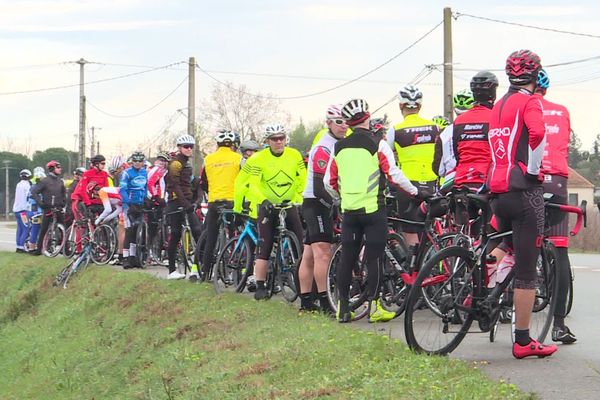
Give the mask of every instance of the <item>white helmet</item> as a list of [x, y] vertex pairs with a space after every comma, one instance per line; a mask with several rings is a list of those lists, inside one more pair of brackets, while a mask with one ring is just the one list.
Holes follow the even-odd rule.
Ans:
[[32, 172], [31, 171], [27, 169], [24, 169], [20, 171], [19, 175], [23, 178], [31, 178], [32, 174]]
[[365, 100], [361, 99], [352, 99], [344, 104], [341, 111], [343, 118], [349, 121], [360, 118], [367, 114], [368, 114], [369, 108], [368, 104]]
[[407, 85], [400, 90], [398, 96], [399, 102], [409, 108], [417, 108], [421, 105], [422, 101], [423, 94], [416, 86], [412, 85]]
[[46, 177], [46, 175], [43, 167], [37, 166], [39, 167], [35, 167], [33, 171], [33, 174], [36, 179], [41, 179]]
[[239, 147], [239, 148], [241, 152], [245, 152], [247, 150], [257, 151], [261, 149], [261, 147], [256, 141], [252, 140], [246, 140], [242, 142], [241, 143]]
[[124, 165], [126, 160], [125, 160], [124, 156], [120, 155], [117, 155], [112, 158], [109, 164], [108, 169], [109, 167], [109, 172], [113, 172], [115, 171]]
[[264, 135], [264, 140], [266, 140], [275, 135], [281, 134], [286, 135], [286, 131], [283, 125], [279, 124], [280, 123], [276, 123], [274, 124], [266, 125]]
[[191, 137], [193, 136], [187, 134], [183, 134], [177, 138], [176, 143], [177, 146], [184, 145], [195, 145], [196, 143], [194, 137]]
[[341, 104], [333, 104], [328, 106], [326, 113], [326, 119], [329, 120], [335, 119], [339, 119], [343, 118], [341, 110], [342, 106]]
[[234, 132], [228, 130], [222, 129], [218, 131], [215, 137], [216, 142], [219, 144], [230, 142], [230, 145], [234, 143], [236, 139], [236, 136]]

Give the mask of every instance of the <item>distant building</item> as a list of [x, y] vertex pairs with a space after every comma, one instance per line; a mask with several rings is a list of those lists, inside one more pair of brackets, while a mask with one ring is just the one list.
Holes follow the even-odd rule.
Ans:
[[593, 184], [575, 170], [569, 167], [569, 177], [567, 186], [568, 188], [568, 200], [570, 205], [579, 205], [582, 200], [586, 200], [589, 207], [594, 204], [594, 194], [595, 188]]

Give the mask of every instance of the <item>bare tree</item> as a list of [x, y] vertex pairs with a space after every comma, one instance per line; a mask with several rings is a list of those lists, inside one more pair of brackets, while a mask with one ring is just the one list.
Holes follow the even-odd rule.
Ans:
[[251, 139], [260, 139], [262, 129], [266, 124], [276, 122], [288, 125], [290, 120], [289, 114], [281, 109], [281, 100], [273, 99], [269, 94], [251, 93], [244, 84], [237, 85], [227, 82], [227, 86], [219, 85], [214, 86], [209, 100], [203, 102], [200, 108], [202, 113], [206, 130], [210, 132], [220, 128], [232, 130], [240, 134], [242, 140]]

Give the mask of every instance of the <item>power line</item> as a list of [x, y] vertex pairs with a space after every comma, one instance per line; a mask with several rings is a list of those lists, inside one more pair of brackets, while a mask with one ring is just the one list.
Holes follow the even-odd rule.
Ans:
[[196, 63], [196, 67], [204, 74], [219, 84], [231, 90], [255, 97], [276, 100], [288, 100], [306, 98], [315, 96], [330, 92], [351, 84], [369, 75], [385, 66], [415, 46], [428, 36], [440, 26], [444, 23], [441, 21], [420, 37], [405, 48], [391, 57], [381, 64], [362, 74], [352, 79], [327, 89], [315, 92], [297, 96], [279, 97], [260, 95], [242, 91], [233, 88], [228, 84], [221, 81], [215, 77], [208, 71], [202, 68]]
[[[598, 56], [589, 57], [587, 58], [574, 60], [545, 65], [544, 63], [543, 67], [544, 69], [570, 65], [582, 63], [600, 59], [600, 55]], [[458, 71], [478, 72], [479, 71], [484, 70], [496, 72], [503, 72], [505, 69], [493, 69], [479, 68], [481, 69], [473, 68], [468, 68], [454, 67], [453, 70]]]
[[[167, 69], [175, 65], [186, 63], [188, 63], [184, 61], [173, 63], [166, 65], [142, 71], [107, 78], [86, 82], [86, 85], [106, 82], [130, 77], [152, 72], [163, 69]], [[47, 91], [63, 89], [81, 86], [78, 82], [77, 84], [72, 84], [52, 87], [10, 92], [0, 92], [0, 96], [19, 94], [24, 94]]]
[[[407, 83], [410, 84], [416, 85], [420, 83], [430, 75], [433, 71], [437, 69], [435, 65], [426, 65], [412, 80]], [[382, 105], [376, 109], [372, 113], [373, 115], [380, 110], [398, 98], [398, 94], [396, 94], [392, 97]]]
[[188, 77], [186, 76], [177, 86], [158, 102], [149, 108], [137, 113], [126, 115], [118, 115], [107, 112], [101, 109], [86, 99], [87, 104], [93, 108], [101, 113], [111, 117], [118, 118], [131, 118], [140, 116], [148, 112], [153, 110], [165, 101], [172, 95], [187, 81]]
[[594, 38], [599, 39], [600, 35], [596, 35], [563, 30], [556, 29], [524, 24], [485, 17], [469, 14], [457, 12], [455, 15], [455, 19], [464, 16], [472, 18], [477, 19], [509, 25], [517, 26], [522, 27], [539, 30], [572, 35], [577, 36]]
[[0, 67], [0, 70], [13, 70], [24, 69], [41, 68], [53, 66], [58, 66], [62, 64], [60, 63], [49, 63], [47, 64], [36, 64], [26, 65], [14, 66]]

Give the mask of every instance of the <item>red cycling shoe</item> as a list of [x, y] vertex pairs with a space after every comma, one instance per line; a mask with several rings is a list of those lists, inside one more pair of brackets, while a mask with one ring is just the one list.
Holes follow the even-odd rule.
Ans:
[[512, 353], [515, 358], [520, 359], [527, 357], [533, 356], [537, 356], [539, 358], [543, 358], [551, 355], [559, 349], [556, 345], [545, 345], [533, 339], [532, 338], [530, 343], [524, 346], [519, 345], [518, 343], [514, 343], [513, 346]]

